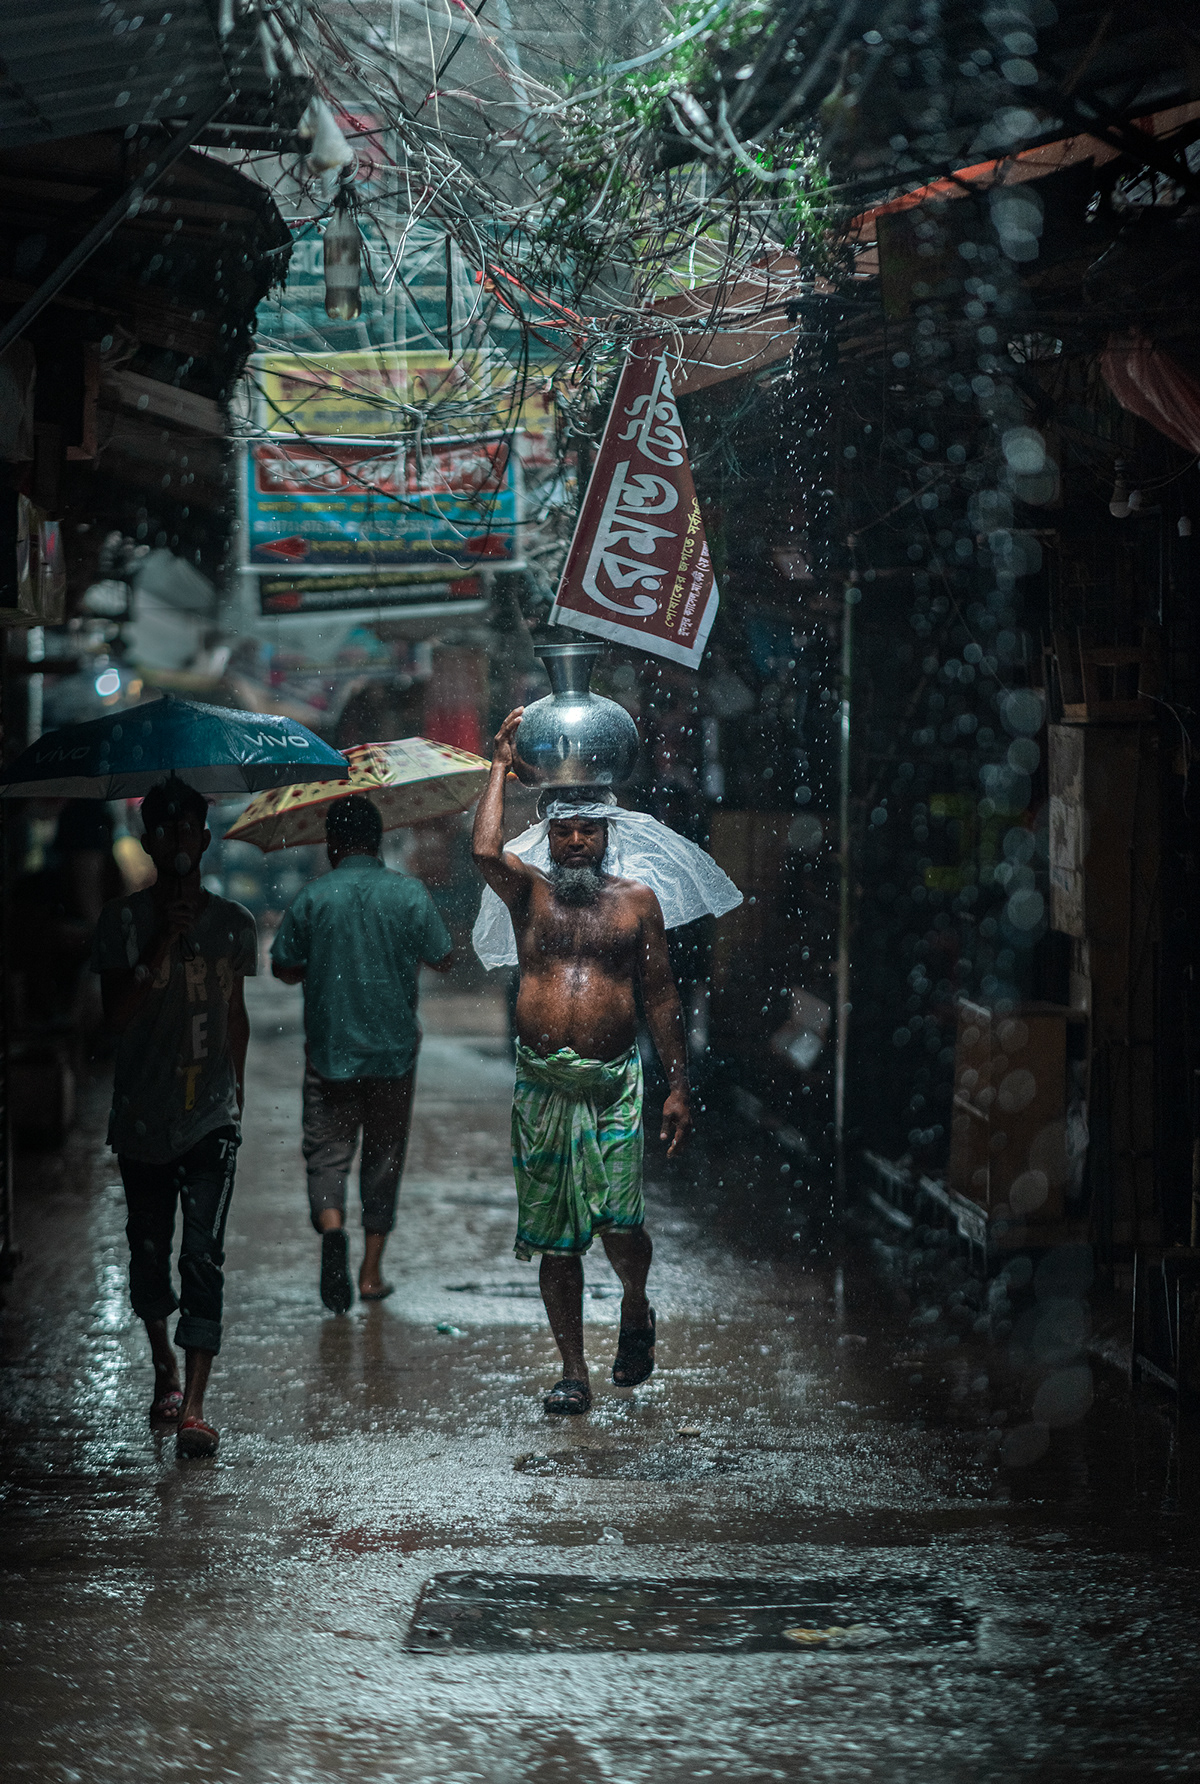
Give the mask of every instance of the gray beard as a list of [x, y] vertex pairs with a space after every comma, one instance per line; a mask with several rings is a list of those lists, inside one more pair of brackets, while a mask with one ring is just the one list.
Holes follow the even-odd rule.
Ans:
[[556, 900], [568, 906], [589, 906], [597, 903], [602, 887], [602, 875], [599, 867], [591, 864], [572, 868], [558, 863], [552, 863], [548, 875]]

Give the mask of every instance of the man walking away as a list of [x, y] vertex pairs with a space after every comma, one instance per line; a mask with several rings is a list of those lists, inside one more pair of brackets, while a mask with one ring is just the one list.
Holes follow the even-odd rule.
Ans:
[[[203, 1396], [222, 1332], [223, 1242], [235, 1172], [249, 1026], [243, 995], [244, 977], [256, 973], [257, 940], [253, 918], [244, 907], [204, 891], [199, 863], [211, 840], [205, 798], [174, 777], [152, 788], [142, 803], [143, 847], [158, 872], [156, 884], [103, 906], [90, 961], [100, 976], [105, 1015], [119, 1036], [108, 1141], [116, 1152], [127, 1199], [131, 1297], [134, 1311], [146, 1324], [156, 1374], [150, 1422], [177, 1427], [177, 1453], [184, 1458], [212, 1455], [219, 1435], [203, 1418]], [[179, 1263], [181, 1299], [173, 1293], [171, 1267], [176, 1200], [182, 1204], [183, 1230]], [[167, 1334], [167, 1317], [180, 1309], [174, 1343], [185, 1350], [186, 1376], [181, 1392], [176, 1356]]]
[[419, 1033], [417, 975], [422, 962], [443, 973], [452, 965], [451, 939], [425, 887], [411, 875], [386, 869], [379, 857], [383, 820], [369, 799], [353, 794], [332, 804], [325, 825], [331, 872], [304, 888], [286, 913], [272, 947], [272, 972], [283, 983], [304, 985], [306, 1047], [303, 1134], [312, 1222], [322, 1235], [321, 1300], [333, 1313], [345, 1313], [352, 1303], [345, 1221], [347, 1179], [361, 1129], [360, 1189], [365, 1245], [358, 1290], [363, 1301], [380, 1301], [393, 1291], [380, 1275], [383, 1249], [394, 1224], [398, 1187], [407, 1145]]

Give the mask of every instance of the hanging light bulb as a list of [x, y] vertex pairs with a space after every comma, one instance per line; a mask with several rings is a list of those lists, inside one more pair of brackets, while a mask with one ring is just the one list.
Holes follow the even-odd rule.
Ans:
[[1144, 498], [1143, 493], [1140, 489], [1136, 489], [1130, 492], [1128, 500], [1128, 509], [1131, 514], [1137, 513], [1141, 511], [1144, 505]]
[[348, 194], [343, 187], [338, 193], [333, 214], [326, 227], [323, 239], [323, 264], [325, 287], [325, 312], [330, 319], [353, 321], [361, 315], [360, 267], [360, 236], [357, 224], [351, 212]]
[[1115, 477], [1113, 492], [1109, 504], [1109, 511], [1116, 518], [1123, 519], [1128, 517], [1130, 510], [1130, 501], [1128, 488], [1125, 476], [1125, 461], [1117, 460], [1114, 467]]

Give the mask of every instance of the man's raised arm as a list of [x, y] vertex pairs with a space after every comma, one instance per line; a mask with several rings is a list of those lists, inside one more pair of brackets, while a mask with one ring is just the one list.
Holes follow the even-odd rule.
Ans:
[[514, 738], [525, 709], [517, 708], [506, 717], [496, 736], [490, 778], [476, 811], [472, 841], [473, 859], [487, 882], [512, 911], [523, 904], [528, 896], [533, 876], [532, 871], [523, 861], [503, 850], [503, 830], [505, 782], [514, 758]]

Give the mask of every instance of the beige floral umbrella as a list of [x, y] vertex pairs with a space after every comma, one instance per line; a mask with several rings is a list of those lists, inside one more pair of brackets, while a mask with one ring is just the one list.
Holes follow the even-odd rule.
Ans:
[[332, 802], [352, 794], [365, 794], [380, 811], [385, 831], [464, 810], [482, 793], [490, 771], [490, 762], [465, 751], [417, 737], [355, 746], [342, 752], [351, 768], [346, 781], [318, 781], [277, 788], [255, 797], [226, 834], [226, 839], [254, 844], [265, 853], [293, 846], [325, 842], [325, 817]]

